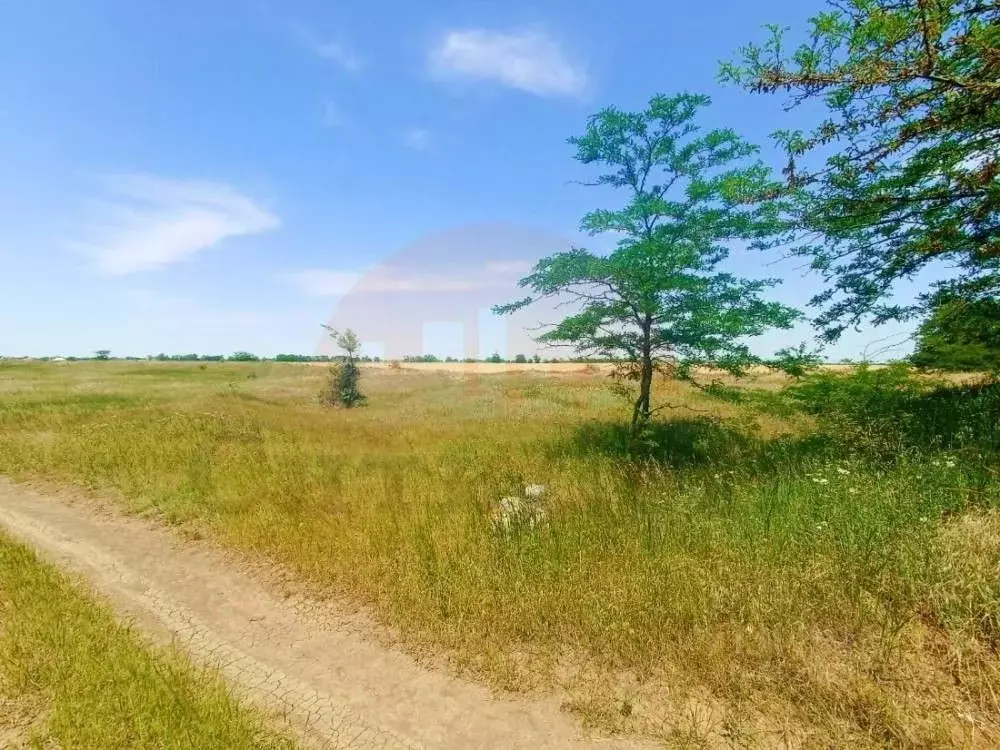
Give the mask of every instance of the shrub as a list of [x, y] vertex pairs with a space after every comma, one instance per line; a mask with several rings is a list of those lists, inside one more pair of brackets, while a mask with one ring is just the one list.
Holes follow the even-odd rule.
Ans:
[[351, 408], [363, 404], [366, 398], [359, 390], [360, 371], [356, 363], [352, 360], [348, 360], [342, 363], [335, 364], [330, 367], [327, 385], [320, 395], [320, 400], [324, 405]]
[[324, 326], [333, 340], [346, 354], [345, 360], [330, 367], [327, 386], [320, 394], [320, 403], [351, 408], [363, 404], [366, 398], [359, 390], [360, 373], [356, 355], [361, 343], [356, 333], [349, 329], [342, 333], [328, 327]]
[[994, 455], [1000, 448], [1000, 383], [990, 380], [958, 386], [919, 376], [903, 362], [883, 368], [862, 365], [850, 373], [821, 372], [810, 375], [788, 389], [788, 393], [800, 409], [817, 416], [827, 432], [844, 444], [888, 457], [906, 448], [941, 449], [972, 449]]
[[918, 330], [916, 348], [911, 358], [912, 363], [918, 367], [951, 371], [981, 371], [1000, 372], [1000, 302], [992, 299], [969, 299], [944, 297], [938, 300], [930, 316]]

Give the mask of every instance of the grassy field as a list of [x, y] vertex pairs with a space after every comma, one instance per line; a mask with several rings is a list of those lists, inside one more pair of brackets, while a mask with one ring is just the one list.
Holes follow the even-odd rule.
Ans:
[[193, 667], [175, 651], [149, 649], [133, 631], [117, 623], [110, 611], [76, 590], [70, 581], [21, 545], [0, 534], [0, 746], [7, 748], [292, 748], [293, 744], [266, 729], [262, 718], [236, 703], [217, 674]]
[[[365, 605], [412, 650], [448, 656], [457, 667], [504, 688], [559, 690], [589, 724], [658, 737], [671, 746], [839, 745], [940, 747], [1000, 745], [1000, 459], [1000, 396], [995, 388], [932, 391], [891, 368], [849, 376], [825, 374], [792, 389], [772, 375], [710, 397], [685, 386], [656, 384], [666, 408], [658, 425], [636, 440], [621, 426], [628, 410], [600, 372], [476, 374], [381, 368], [364, 372], [369, 406], [351, 411], [322, 409], [315, 403], [323, 368], [293, 365], [110, 363], [0, 364], [0, 474], [76, 485], [119, 498], [133, 512], [147, 512], [278, 564], [315, 590]], [[498, 536], [487, 519], [499, 499], [535, 482], [547, 486], [548, 523]]]

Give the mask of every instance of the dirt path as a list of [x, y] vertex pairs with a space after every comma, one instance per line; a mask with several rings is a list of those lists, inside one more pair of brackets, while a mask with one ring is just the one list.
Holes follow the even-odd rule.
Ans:
[[494, 697], [486, 688], [420, 666], [404, 654], [386, 648], [353, 629], [324, 626], [318, 619], [299, 612], [248, 575], [234, 569], [221, 554], [203, 545], [184, 541], [169, 530], [60, 497], [43, 496], [0, 478], [0, 524], [54, 562], [83, 576], [123, 614], [156, 639], [176, 639], [197, 661], [220, 667], [227, 678], [253, 702], [285, 716], [309, 745], [358, 748], [546, 748], [635, 747], [622, 741], [587, 741], [574, 718], [560, 711], [555, 701], [543, 702]]

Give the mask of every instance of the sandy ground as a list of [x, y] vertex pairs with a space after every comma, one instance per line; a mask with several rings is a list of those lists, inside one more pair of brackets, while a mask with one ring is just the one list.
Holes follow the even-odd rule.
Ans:
[[573, 717], [561, 711], [556, 702], [494, 696], [484, 687], [423, 667], [404, 654], [384, 647], [355, 628], [342, 626], [350, 619], [328, 612], [297, 606], [237, 567], [222, 554], [205, 543], [186, 541], [169, 530], [69, 496], [46, 496], [0, 478], [0, 525], [38, 550], [44, 557], [83, 577], [119, 611], [157, 642], [177, 642], [199, 662], [217, 666], [242, 695], [263, 708], [285, 718], [309, 746], [365, 748], [543, 748], [638, 747], [625, 741], [586, 739]]

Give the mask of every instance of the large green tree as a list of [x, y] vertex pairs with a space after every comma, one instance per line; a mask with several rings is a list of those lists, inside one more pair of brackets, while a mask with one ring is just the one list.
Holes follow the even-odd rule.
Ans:
[[780, 207], [774, 202], [747, 203], [749, 198], [773, 187], [768, 169], [754, 157], [758, 149], [727, 129], [701, 133], [695, 121], [698, 110], [710, 103], [704, 95], [655, 96], [643, 112], [626, 112], [611, 107], [591, 116], [584, 135], [570, 139], [580, 163], [599, 167], [599, 175], [589, 184], [622, 192], [626, 200], [622, 207], [592, 211], [583, 218], [581, 228], [591, 235], [610, 233], [619, 238], [613, 251], [604, 255], [578, 247], [541, 259], [519, 286], [530, 290], [530, 296], [495, 309], [508, 314], [541, 298], [555, 297], [574, 305], [574, 311], [540, 336], [542, 342], [571, 345], [585, 355], [618, 360], [622, 377], [639, 383], [632, 416], [633, 426], [650, 419], [653, 375], [658, 370], [674, 377], [690, 378], [695, 365], [707, 364], [736, 373], [759, 361], [748, 349], [745, 339], [773, 327], [789, 327], [798, 316], [797, 311], [759, 297], [776, 280], [747, 280], [716, 269], [727, 256], [727, 243], [738, 240], [758, 247], [768, 243], [780, 226]]
[[[805, 42], [787, 45], [785, 30], [771, 25], [769, 40], [743, 48], [740, 62], [723, 64], [721, 77], [760, 93], [788, 92], [791, 107], [812, 99], [824, 105], [828, 114], [809, 131], [781, 130], [774, 135], [788, 151], [788, 194], [797, 198], [790, 243], [797, 253], [806, 255], [831, 284], [812, 301], [820, 310], [816, 321], [831, 341], [848, 326], [868, 318], [877, 323], [916, 314], [928, 308], [938, 292], [976, 298], [996, 295], [1000, 288], [1000, 4], [996, 0], [829, 0], [829, 10], [814, 16]], [[934, 262], [942, 279], [911, 305], [893, 301], [897, 281], [911, 277]]]
[[916, 348], [910, 360], [918, 367], [955, 371], [979, 371], [1000, 372], [1000, 301], [993, 299], [969, 299], [942, 294], [935, 301], [930, 315], [919, 328], [916, 339]]

